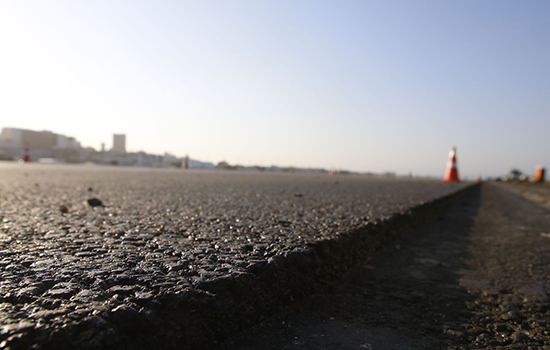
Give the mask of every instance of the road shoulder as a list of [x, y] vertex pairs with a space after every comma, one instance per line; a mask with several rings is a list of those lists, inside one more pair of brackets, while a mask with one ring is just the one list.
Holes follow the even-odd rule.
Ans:
[[311, 298], [265, 321], [248, 334], [228, 345], [232, 349], [466, 349], [475, 348], [498, 349], [536, 349], [550, 346], [548, 330], [550, 317], [548, 297], [550, 269], [550, 238], [545, 235], [550, 225], [550, 211], [492, 184], [484, 184], [481, 190], [458, 203], [433, 222], [409, 233], [402, 239], [343, 276], [339, 281]]

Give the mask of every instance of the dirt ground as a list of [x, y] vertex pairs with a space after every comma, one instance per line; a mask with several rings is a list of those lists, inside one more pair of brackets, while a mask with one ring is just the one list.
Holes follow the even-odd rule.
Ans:
[[[545, 207], [508, 190], [504, 184], [485, 183], [468, 197], [463, 199], [430, 224], [406, 234], [404, 238], [379, 253], [372, 259], [359, 266], [311, 298], [299, 302], [283, 313], [269, 316], [254, 329], [226, 344], [224, 348], [233, 350], [270, 349], [533, 349], [550, 349], [550, 210]], [[542, 196], [550, 194], [544, 190], [538, 191]]]

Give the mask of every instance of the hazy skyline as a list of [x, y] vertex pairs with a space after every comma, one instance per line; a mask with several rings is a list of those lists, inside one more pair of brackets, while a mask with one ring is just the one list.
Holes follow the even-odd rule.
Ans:
[[449, 149], [456, 144], [459, 172], [472, 178], [479, 172], [486, 176], [501, 175], [514, 166], [531, 173], [536, 165], [550, 166], [550, 46], [550, 1], [247, 1], [87, 1], [0, 1], [0, 126], [52, 131], [75, 137], [85, 145], [98, 149], [103, 141], [110, 148], [113, 133], [126, 133], [128, 151], [168, 152], [205, 161], [266, 165], [335, 168], [372, 172], [392, 171], [422, 175], [443, 176]]

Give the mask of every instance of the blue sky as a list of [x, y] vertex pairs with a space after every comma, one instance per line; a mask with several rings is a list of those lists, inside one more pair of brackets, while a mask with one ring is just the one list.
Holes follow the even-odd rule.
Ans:
[[550, 2], [546, 1], [116, 1], [5, 1], [0, 2], [0, 126], [45, 129], [74, 136], [87, 146], [99, 148], [102, 141], [110, 146], [112, 133], [127, 133], [128, 149], [160, 153], [165, 151], [207, 161], [268, 165], [272, 164], [420, 174], [438, 176], [443, 174], [449, 149], [456, 144], [459, 171], [471, 178], [478, 173], [488, 176], [503, 174], [514, 166], [531, 173], [537, 164], [550, 166]]

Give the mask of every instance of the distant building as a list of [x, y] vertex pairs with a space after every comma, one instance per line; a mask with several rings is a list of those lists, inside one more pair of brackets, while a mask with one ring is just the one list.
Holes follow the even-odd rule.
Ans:
[[56, 145], [57, 137], [58, 135], [48, 131], [37, 131], [12, 128], [3, 128], [0, 135], [0, 139], [7, 143], [9, 146], [18, 147], [27, 147], [35, 149], [52, 149]]
[[112, 152], [121, 153], [126, 153], [126, 135], [124, 134], [114, 134], [113, 137], [113, 147], [111, 150]]
[[49, 131], [38, 131], [14, 128], [3, 128], [0, 134], [0, 147], [4, 158], [16, 160], [20, 159], [28, 154], [32, 160], [37, 160], [41, 158], [62, 158], [68, 161], [78, 161], [80, 158], [81, 145], [75, 138], [53, 133]]
[[79, 149], [82, 147], [80, 143], [73, 137], [69, 137], [62, 135], [56, 135], [56, 143], [54, 147], [56, 149]]
[[81, 148], [80, 143], [75, 138], [53, 133], [49, 131], [38, 131], [13, 128], [3, 128], [0, 134], [0, 141], [4, 146], [19, 147], [26, 147], [31, 149], [42, 150], [65, 149], [76, 149]]
[[182, 158], [167, 153], [162, 156], [140, 152], [128, 153], [126, 149], [126, 134], [113, 134], [113, 146], [111, 150], [105, 152], [105, 143], [101, 143], [101, 151], [97, 151], [91, 147], [84, 147], [73, 137], [66, 136], [47, 131], [40, 131], [12, 128], [3, 128], [0, 133], [0, 160], [22, 160], [28, 157], [31, 162], [48, 163], [81, 163], [88, 162], [98, 164], [102, 164], [126, 166], [157, 167], [177, 167], [209, 169], [215, 169], [214, 164], [191, 159], [187, 156]]

